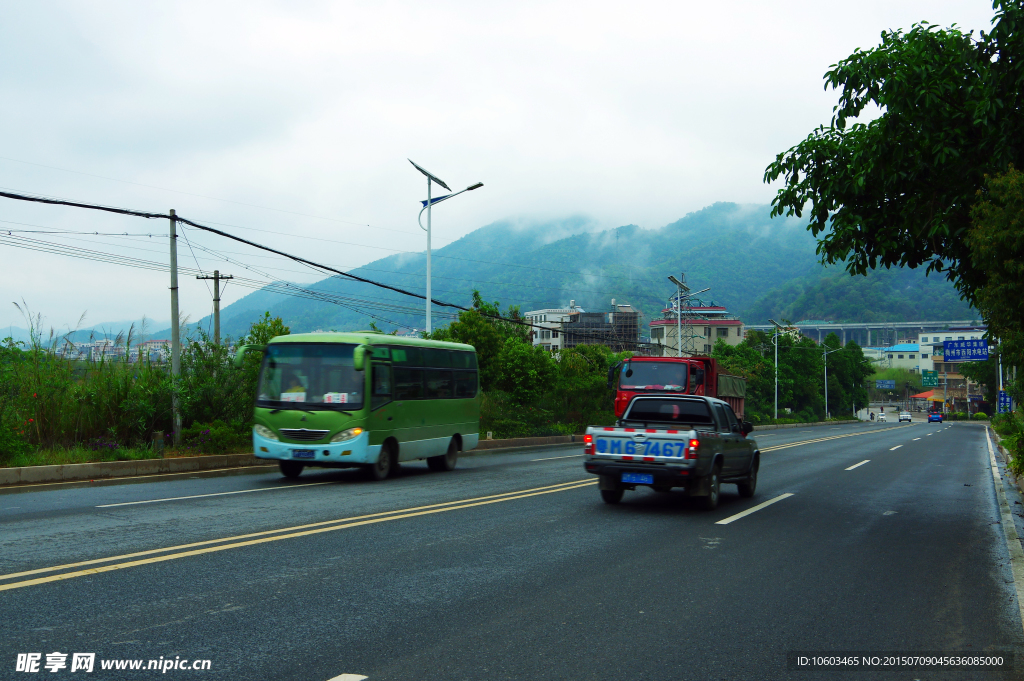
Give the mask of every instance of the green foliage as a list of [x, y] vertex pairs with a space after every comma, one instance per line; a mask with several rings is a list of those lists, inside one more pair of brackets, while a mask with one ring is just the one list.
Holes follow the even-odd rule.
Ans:
[[[928, 266], [927, 271], [944, 271], [969, 301], [986, 279], [986, 270], [973, 262], [965, 245], [975, 193], [984, 188], [984, 174], [1004, 171], [1010, 163], [1020, 163], [1024, 86], [1024, 45], [1019, 37], [1024, 8], [1012, 0], [995, 0], [996, 15], [992, 32], [977, 37], [953, 27], [944, 29], [924, 23], [914, 25], [910, 31], [885, 31], [880, 46], [866, 51], [859, 50], [833, 66], [825, 75], [826, 86], [841, 91], [831, 124], [815, 129], [806, 139], [779, 156], [765, 171], [764, 181], [785, 180], [773, 203], [773, 214], [802, 216], [808, 203], [811, 233], [819, 237], [818, 253], [827, 264], [843, 261], [848, 272], [859, 275], [879, 266]], [[869, 109], [875, 106], [882, 114], [869, 122], [847, 125]]]
[[[250, 429], [259, 358], [251, 355], [243, 369], [233, 367], [227, 345], [215, 346], [203, 332], [183, 345], [180, 379], [174, 387], [167, 364], [150, 361], [144, 354], [136, 361], [105, 357], [97, 361], [82, 361], [62, 355], [69, 338], [51, 335], [45, 342], [37, 332], [27, 349], [9, 340], [0, 347], [0, 464], [24, 460], [35, 450], [69, 452], [65, 457], [78, 458], [83, 451], [92, 451], [92, 460], [113, 460], [123, 456], [138, 458], [148, 450], [155, 432], [172, 433], [171, 396], [176, 389], [180, 399], [183, 427], [188, 429], [195, 423], [222, 423], [214, 429], [213, 447], [222, 447], [229, 437], [220, 430], [241, 433]], [[251, 327], [247, 342], [263, 343], [275, 336], [289, 333], [279, 319], [265, 315]], [[135, 339], [131, 331], [115, 341], [127, 357]]]
[[211, 423], [194, 423], [182, 431], [182, 449], [191, 454], [219, 454], [237, 451], [248, 447], [251, 442], [251, 425], [247, 423], [237, 423], [229, 425], [220, 420], [216, 420]]
[[287, 335], [290, 333], [289, 327], [285, 326], [281, 318], [277, 317], [272, 318], [269, 310], [257, 321], [252, 323], [249, 328], [248, 333], [240, 339], [239, 344], [265, 345], [273, 338], [278, 336]]
[[552, 388], [556, 371], [549, 353], [538, 347], [517, 339], [508, 339], [504, 344], [497, 360], [498, 377], [497, 388], [510, 394], [516, 402], [522, 405], [534, 403], [546, 392]]
[[947, 281], [934, 277], [922, 277], [919, 272], [899, 268], [874, 270], [863, 276], [852, 277], [843, 270], [836, 268], [821, 268], [769, 291], [744, 312], [743, 318], [754, 324], [770, 318], [795, 320], [818, 319], [846, 322], [878, 322], [911, 321], [922, 319], [963, 319], [980, 318], [978, 312], [960, 298], [954, 288]]
[[[787, 407], [802, 422], [824, 421], [824, 372], [823, 347], [806, 338], [794, 339], [786, 334], [778, 337], [778, 402], [780, 416]], [[753, 331], [738, 346], [729, 346], [723, 341], [716, 342], [712, 355], [720, 361], [720, 370], [747, 378], [746, 412], [749, 421], [756, 424], [774, 422], [775, 392], [775, 376], [774, 347], [771, 334]], [[833, 351], [828, 356], [829, 412], [834, 415], [849, 414], [867, 404], [867, 395], [863, 383], [872, 370], [860, 347], [852, 342], [840, 348], [840, 339], [833, 333], [825, 339], [823, 346]]]
[[[978, 191], [979, 199], [971, 213], [974, 223], [968, 239], [972, 260], [986, 275], [985, 282], [976, 290], [976, 298], [986, 320], [991, 337], [999, 339], [1001, 351], [1010, 365], [1024, 365], [1024, 174], [1011, 165], [1005, 173], [991, 177], [986, 176], [985, 191]], [[987, 385], [998, 385], [997, 379]]]

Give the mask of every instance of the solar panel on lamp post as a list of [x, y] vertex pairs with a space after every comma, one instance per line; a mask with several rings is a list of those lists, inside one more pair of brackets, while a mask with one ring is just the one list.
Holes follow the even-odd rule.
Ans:
[[[431, 307], [431, 299], [432, 295], [431, 284], [431, 228], [432, 206], [436, 203], [446, 200], [464, 192], [474, 190], [483, 186], [480, 182], [470, 186], [463, 190], [436, 198], [432, 198], [432, 183], [436, 183], [448, 191], [453, 191], [444, 182], [414, 162], [408, 159], [414, 167], [427, 177], [427, 201], [420, 201], [425, 205], [418, 215], [418, 222], [421, 228], [427, 232], [426, 273], [425, 329], [428, 334], [432, 332]], [[423, 226], [421, 217], [425, 209], [427, 213], [427, 227]]]

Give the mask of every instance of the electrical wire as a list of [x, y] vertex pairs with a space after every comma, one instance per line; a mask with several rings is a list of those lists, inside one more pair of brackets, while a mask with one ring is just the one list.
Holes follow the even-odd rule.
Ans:
[[[0, 191], [0, 197], [24, 201], [82, 208], [150, 219], [168, 219], [242, 243], [258, 249], [273, 253], [300, 263], [357, 281], [426, 301], [426, 296], [394, 286], [362, 277], [254, 242], [206, 225], [175, 215], [155, 213], [95, 204], [90, 204], [40, 196], [33, 196]], [[432, 304], [464, 311], [475, 311], [486, 318], [527, 327], [545, 330], [550, 329], [518, 319], [488, 314], [456, 304], [430, 298]], [[572, 333], [598, 339], [597, 335], [575, 329]], [[622, 339], [601, 336], [621, 344]]]

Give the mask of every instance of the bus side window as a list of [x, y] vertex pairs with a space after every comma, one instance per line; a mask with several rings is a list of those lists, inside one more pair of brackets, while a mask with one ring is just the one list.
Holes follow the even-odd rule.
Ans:
[[392, 391], [391, 368], [390, 364], [382, 364], [374, 363], [372, 366], [372, 385], [371, 408], [375, 409], [391, 401], [392, 397]]
[[423, 369], [415, 368], [399, 368], [397, 367], [393, 369], [395, 385], [394, 394], [394, 400], [408, 400], [423, 399]]
[[477, 390], [478, 379], [476, 371], [469, 371], [463, 370], [454, 372], [455, 398], [472, 398], [476, 396]]
[[426, 388], [425, 395], [426, 399], [448, 399], [452, 397], [452, 371], [444, 369], [426, 369], [425, 374]]

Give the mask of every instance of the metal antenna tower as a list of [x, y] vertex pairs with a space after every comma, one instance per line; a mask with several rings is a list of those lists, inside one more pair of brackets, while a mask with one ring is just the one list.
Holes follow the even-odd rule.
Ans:
[[675, 313], [677, 320], [677, 356], [693, 356], [698, 354], [696, 347], [696, 339], [702, 337], [704, 334], [697, 335], [694, 331], [695, 323], [698, 319], [698, 315], [693, 309], [691, 298], [697, 294], [711, 290], [707, 288], [700, 291], [693, 292], [686, 283], [685, 273], [681, 273], [680, 278], [671, 275], [667, 278], [677, 286], [677, 294], [674, 301]]

